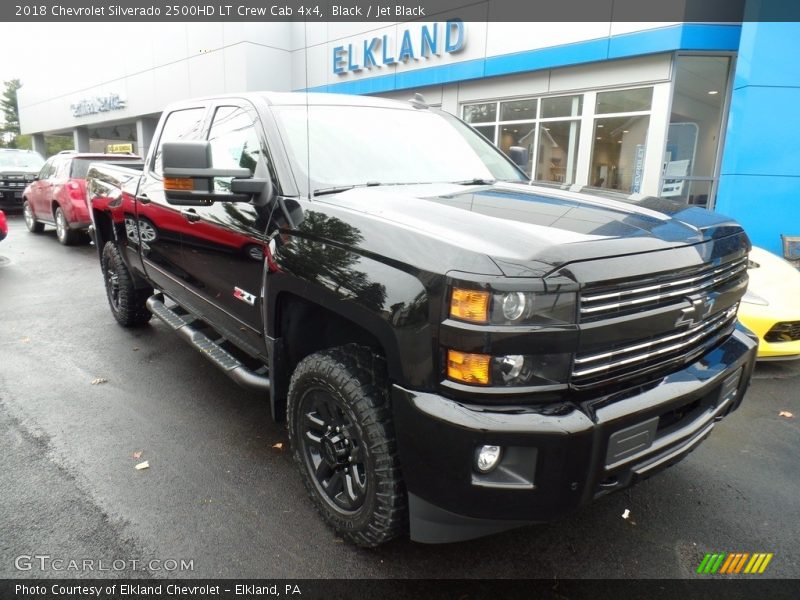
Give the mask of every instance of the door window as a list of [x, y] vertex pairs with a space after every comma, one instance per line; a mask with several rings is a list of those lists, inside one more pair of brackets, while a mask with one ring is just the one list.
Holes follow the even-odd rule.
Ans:
[[[257, 132], [254, 116], [241, 107], [223, 106], [216, 109], [208, 138], [211, 147], [213, 168], [245, 168], [249, 170], [251, 175], [255, 175], [256, 167], [264, 154]], [[230, 178], [214, 178], [214, 192], [219, 193], [230, 192]]]
[[69, 176], [69, 167], [71, 160], [63, 158], [55, 161], [53, 165], [54, 173], [50, 176], [60, 179], [67, 179]]
[[45, 162], [40, 171], [38, 175], [39, 180], [43, 180], [49, 177], [52, 172], [52, 164], [54, 159], [52, 158]]
[[161, 154], [161, 150], [163, 142], [170, 142], [192, 140], [199, 139], [203, 124], [203, 118], [205, 114], [205, 108], [194, 108], [175, 111], [168, 116], [161, 133], [156, 151], [153, 160], [152, 171], [160, 177], [163, 172], [163, 168]]

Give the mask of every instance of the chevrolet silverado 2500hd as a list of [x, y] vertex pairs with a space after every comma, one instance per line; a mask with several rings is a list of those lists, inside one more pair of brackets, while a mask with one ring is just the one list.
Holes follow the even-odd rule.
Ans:
[[677, 462], [698, 445], [741, 402], [753, 368], [757, 342], [736, 321], [736, 308], [746, 288], [749, 241], [737, 222], [703, 209], [648, 197], [616, 199], [531, 184], [515, 164], [461, 120], [423, 104], [334, 95], [264, 93], [199, 99], [167, 107], [142, 171], [115, 165], [93, 165], [88, 178], [95, 238], [111, 311], [122, 326], [139, 326], [155, 315], [238, 383], [264, 393], [275, 419], [287, 419], [292, 451], [309, 494], [325, 520], [348, 540], [369, 547], [408, 531], [415, 541], [448, 542], [554, 518]]

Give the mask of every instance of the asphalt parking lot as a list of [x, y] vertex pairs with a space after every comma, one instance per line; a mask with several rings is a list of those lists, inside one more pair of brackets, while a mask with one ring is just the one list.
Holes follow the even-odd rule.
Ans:
[[[107, 573], [42, 571], [37, 564], [20, 572], [18, 556], [44, 555], [69, 560], [125, 560], [127, 566], [117, 575], [261, 578], [473, 578], [691, 578], [706, 551], [771, 552], [775, 555], [765, 576], [788, 578], [800, 574], [800, 522], [798, 518], [800, 426], [800, 362], [761, 364], [742, 408], [718, 426], [709, 439], [682, 463], [631, 489], [606, 497], [563, 520], [459, 544], [426, 547], [401, 538], [376, 551], [357, 549], [339, 540], [315, 513], [289, 456], [284, 425], [271, 423], [265, 399], [241, 390], [158, 322], [132, 333], [117, 326], [108, 309], [94, 246], [61, 247], [51, 229], [41, 235], [28, 234], [19, 214], [10, 214], [10, 234], [0, 249], [0, 577], [103, 576]], [[192, 561], [192, 570], [157, 570], [168, 559]], [[139, 471], [133, 466], [146, 459], [151, 468]], [[780, 411], [793, 412], [794, 418], [779, 416]]]

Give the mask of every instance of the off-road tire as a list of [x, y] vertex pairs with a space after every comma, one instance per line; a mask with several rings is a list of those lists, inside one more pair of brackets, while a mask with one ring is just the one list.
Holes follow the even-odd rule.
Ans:
[[23, 214], [26, 226], [29, 232], [39, 234], [44, 231], [44, 224], [38, 221], [34, 215], [32, 209], [28, 200], [25, 200], [23, 204]]
[[[350, 344], [309, 355], [299, 363], [292, 376], [288, 396], [288, 427], [293, 455], [309, 495], [326, 522], [343, 538], [361, 547], [376, 547], [408, 531], [407, 498], [400, 468], [389, 400], [385, 360], [366, 347]], [[312, 448], [319, 445], [303, 439], [305, 435], [312, 432], [308, 425], [308, 415], [322, 414], [309, 411], [310, 406], [317, 406], [314, 399], [323, 398], [331, 399], [335, 406], [340, 408], [349, 443], [361, 449], [352, 451], [364, 462], [359, 465], [364, 481], [362, 505], [349, 512], [336, 505], [335, 500], [326, 494], [313, 469]], [[350, 462], [350, 478], [358, 473]], [[343, 483], [342, 495], [346, 493], [347, 484]]]
[[153, 292], [151, 288], [138, 289], [134, 286], [133, 279], [122, 258], [118, 247], [112, 242], [107, 242], [102, 250], [101, 267], [106, 289], [107, 297], [112, 313], [119, 324], [125, 327], [136, 327], [146, 324], [152, 316], [146, 307], [146, 300]]

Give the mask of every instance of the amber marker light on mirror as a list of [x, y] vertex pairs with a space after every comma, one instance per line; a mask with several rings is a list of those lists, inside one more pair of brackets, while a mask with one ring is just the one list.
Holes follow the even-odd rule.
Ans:
[[185, 191], [190, 191], [194, 190], [194, 181], [190, 178], [164, 178], [163, 183], [164, 190]]
[[484, 323], [488, 322], [490, 296], [489, 292], [480, 290], [469, 290], [458, 288], [453, 288], [451, 297], [450, 312], [450, 316], [457, 319], [478, 323]]
[[447, 359], [447, 375], [452, 380], [469, 384], [488, 385], [490, 382], [490, 368], [491, 358], [489, 355], [465, 353], [452, 350], [448, 350]]

